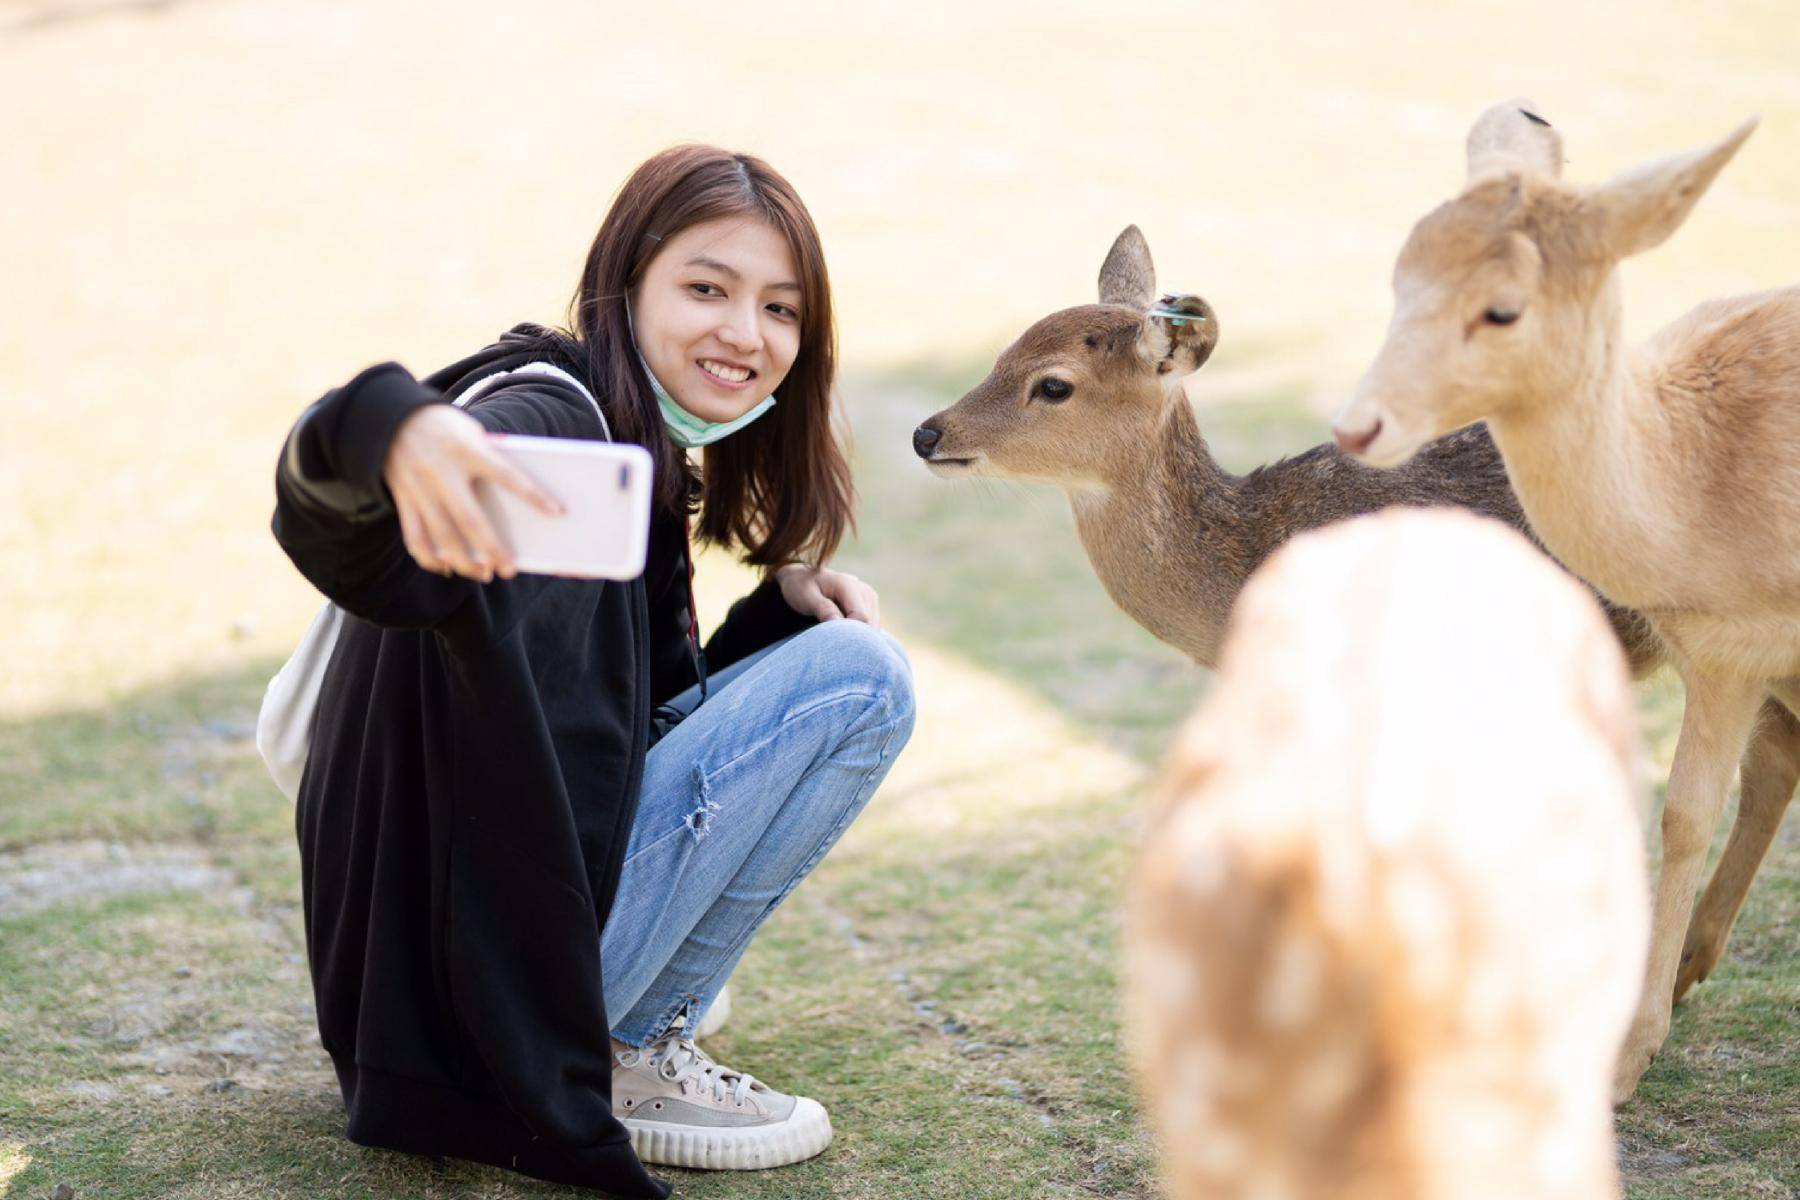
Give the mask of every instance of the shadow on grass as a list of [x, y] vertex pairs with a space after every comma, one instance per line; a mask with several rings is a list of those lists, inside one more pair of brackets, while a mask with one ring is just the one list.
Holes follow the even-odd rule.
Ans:
[[261, 660], [218, 675], [179, 679], [134, 692], [108, 705], [0, 720], [0, 850], [51, 839], [89, 838], [208, 843], [220, 837], [252, 834], [291, 837], [291, 808], [271, 785], [253, 748], [254, 720], [263, 689], [279, 663]]
[[[982, 481], [947, 483], [930, 476], [909, 451], [910, 430], [924, 417], [952, 403], [987, 371], [987, 362], [957, 370], [937, 367], [865, 382], [852, 393], [865, 530], [843, 559], [880, 589], [886, 609], [903, 618], [908, 629], [1034, 691], [1087, 732], [1153, 765], [1173, 729], [1204, 692], [1206, 676], [1119, 613], [1094, 578], [1076, 538], [1065, 500], [1056, 489]], [[1796, 913], [1800, 913], [1800, 842], [1789, 825], [1768, 855], [1718, 973], [1676, 1009], [1672, 1038], [1618, 1122], [1631, 1197], [1800, 1195], [1800, 1041], [1800, 957], [1795, 953]], [[1220, 461], [1237, 473], [1318, 442], [1321, 424], [1290, 398], [1200, 409], [1201, 426]], [[1666, 773], [1681, 712], [1680, 684], [1666, 674], [1640, 689], [1640, 706], [1658, 794]]]
[[[576, 1194], [483, 1169], [370, 1151], [345, 1143], [335, 1083], [316, 1039], [304, 960], [290, 807], [267, 780], [250, 738], [270, 662], [228, 672], [144, 689], [102, 709], [55, 712], [0, 724], [0, 1156], [14, 1151], [26, 1161], [0, 1195], [40, 1196], [66, 1181], [80, 1194], [116, 1197], [266, 1195], [492, 1196]], [[987, 849], [916, 828], [912, 809], [896, 803], [867, 830], [858, 828], [757, 939], [741, 973], [740, 1015], [713, 1049], [763, 1075], [804, 1081], [832, 1103], [840, 1138], [827, 1158], [779, 1172], [749, 1176], [678, 1175], [681, 1193], [697, 1197], [1082, 1196], [1148, 1196], [1149, 1152], [1137, 1128], [1112, 1017], [1113, 904], [1126, 860], [1126, 796], [1038, 798], [1032, 835]], [[1000, 917], [1022, 889], [1045, 892], [1045, 901]], [[983, 796], [1004, 794], [1007, 780], [993, 779]]]
[[[0, 1165], [15, 1144], [28, 1162], [0, 1195], [36, 1196], [67, 1180], [82, 1194], [120, 1197], [361, 1194], [412, 1196], [573, 1194], [477, 1169], [369, 1152], [343, 1142], [335, 1087], [316, 1043], [303, 961], [290, 805], [269, 784], [249, 738], [270, 661], [136, 692], [105, 708], [0, 721], [0, 882], [17, 879], [28, 854], [70, 855], [50, 867], [105, 879], [108, 860], [174, 862], [190, 848], [227, 881], [192, 876], [123, 895], [89, 887], [33, 909], [0, 891]], [[1141, 797], [1133, 787], [1032, 796], [976, 767], [956, 825], [921, 824], [909, 803], [877, 804], [753, 944], [742, 975], [740, 1011], [718, 1052], [760, 1073], [812, 1080], [840, 1116], [840, 1142], [824, 1160], [772, 1175], [678, 1177], [681, 1193], [700, 1197], [1151, 1196], [1154, 1186], [1118, 1045], [1114, 995], [1115, 918]], [[941, 378], [851, 382], [865, 530], [843, 559], [881, 588], [887, 613], [914, 637], [1043, 698], [1075, 728], [1149, 763], [1205, 687], [1200, 673], [1118, 613], [1090, 574], [1060, 495], [1037, 489], [943, 484], [911, 460], [907, 434], [973, 378]], [[1619, 1122], [1632, 1197], [1782, 1195], [1800, 1181], [1800, 974], [1791, 937], [1800, 896], [1800, 849], [1790, 834], [1772, 851], [1719, 974], [1677, 1012], [1674, 1039]], [[1203, 426], [1235, 471], [1310, 442], [1311, 418], [1280, 406], [1203, 411]], [[1664, 743], [1680, 700], [1666, 687], [1646, 693], [1645, 712]], [[987, 817], [1024, 802], [1017, 818]]]

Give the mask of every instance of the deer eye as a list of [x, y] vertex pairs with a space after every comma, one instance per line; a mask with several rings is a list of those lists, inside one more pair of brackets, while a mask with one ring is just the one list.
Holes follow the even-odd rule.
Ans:
[[1511, 307], [1495, 306], [1487, 309], [1483, 315], [1483, 319], [1489, 324], [1499, 326], [1507, 326], [1516, 322], [1520, 316], [1520, 310]]
[[1046, 377], [1035, 384], [1032, 391], [1032, 396], [1053, 403], [1059, 403], [1069, 398], [1073, 391], [1073, 386], [1066, 381], [1055, 377]]

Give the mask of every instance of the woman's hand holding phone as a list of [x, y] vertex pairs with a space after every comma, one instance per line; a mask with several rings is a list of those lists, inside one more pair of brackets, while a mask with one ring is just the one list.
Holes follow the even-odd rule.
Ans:
[[787, 603], [796, 611], [824, 621], [846, 618], [861, 621], [875, 628], [880, 628], [879, 601], [875, 589], [855, 576], [828, 568], [792, 563], [778, 568], [773, 574]]
[[383, 478], [394, 500], [407, 550], [423, 569], [444, 575], [456, 574], [485, 583], [517, 574], [513, 554], [477, 502], [474, 489], [479, 480], [509, 491], [546, 515], [560, 515], [563, 506], [497, 452], [480, 422], [451, 405], [431, 404], [418, 409], [400, 425], [384, 463]]

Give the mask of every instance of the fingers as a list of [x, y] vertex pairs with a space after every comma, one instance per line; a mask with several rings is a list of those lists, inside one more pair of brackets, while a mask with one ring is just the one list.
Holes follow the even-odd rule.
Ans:
[[844, 589], [838, 596], [838, 603], [846, 617], [878, 627], [879, 619], [863, 588], [853, 586]]
[[422, 569], [435, 573], [442, 573], [447, 565], [438, 558], [435, 548], [426, 532], [416, 504], [410, 493], [404, 495], [396, 493], [394, 498], [404, 544], [409, 553]]
[[402, 537], [409, 553], [422, 568], [438, 573], [454, 573], [483, 583], [516, 575], [516, 560], [479, 503], [474, 485], [479, 480], [489, 480], [545, 512], [560, 513], [563, 506], [489, 446], [485, 433], [462, 413], [455, 414], [465, 425], [452, 420], [441, 430], [420, 429], [404, 452], [391, 453], [385, 472], [400, 520]]
[[485, 513], [475, 500], [472, 491], [464, 488], [452, 492], [446, 499], [445, 509], [460, 538], [468, 548], [470, 561], [478, 571], [473, 577], [489, 583], [497, 572], [508, 578], [514, 573], [509, 549], [493, 528]]
[[863, 622], [874, 628], [880, 628], [879, 601], [874, 589], [853, 575], [832, 571], [821, 571], [819, 579], [821, 590], [834, 601], [845, 617]]
[[792, 608], [822, 621], [848, 618], [861, 621], [876, 629], [880, 628], [879, 598], [874, 588], [852, 575], [829, 569], [790, 563], [776, 569], [774, 576], [779, 582], [784, 596]]
[[[491, 443], [471, 443], [467, 446], [465, 460], [470, 468], [472, 477], [484, 479], [511, 492], [547, 515], [561, 515], [565, 510], [562, 503], [493, 449]], [[491, 439], [505, 435], [489, 435]]]
[[862, 583], [859, 588], [861, 599], [858, 607], [862, 615], [850, 614], [858, 619], [863, 620], [875, 629], [881, 629], [881, 624], [878, 595], [872, 587]]
[[431, 547], [433, 557], [453, 572], [469, 578], [482, 578], [487, 569], [485, 564], [477, 564], [469, 546], [448, 513], [440, 504], [427, 502], [419, 506], [419, 515], [427, 544]]

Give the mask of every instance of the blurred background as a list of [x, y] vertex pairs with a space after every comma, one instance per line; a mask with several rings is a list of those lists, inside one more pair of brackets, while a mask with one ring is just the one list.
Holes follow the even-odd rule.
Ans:
[[[1165, 288], [1201, 292], [1220, 313], [1222, 348], [1191, 389], [1216, 450], [1236, 470], [1311, 444], [1383, 334], [1391, 262], [1412, 222], [1460, 186], [1466, 126], [1493, 100], [1524, 94], [1564, 132], [1568, 178], [1584, 183], [1720, 136], [1755, 111], [1764, 124], [1669, 244], [1625, 268], [1627, 331], [1639, 337], [1703, 297], [1800, 279], [1800, 23], [1791, 0], [1310, 4], [1297, 2], [756, 4], [285, 0], [0, 0], [0, 111], [7, 118], [0, 263], [0, 1000], [0, 1122], [0, 1194], [36, 1195], [67, 1175], [126, 1195], [306, 1192], [327, 1177], [383, 1194], [512, 1194], [496, 1173], [434, 1174], [336, 1142], [336, 1099], [310, 1031], [289, 820], [247, 741], [261, 687], [319, 603], [267, 534], [276, 449], [302, 407], [370, 362], [393, 357], [422, 375], [522, 320], [558, 322], [611, 194], [643, 156], [692, 139], [759, 153], [792, 179], [822, 228], [839, 305], [846, 407], [856, 434], [864, 533], [843, 560], [873, 581], [920, 664], [925, 723], [884, 798], [749, 963], [739, 1053], [817, 1053], [814, 1090], [857, 1099], [831, 1167], [731, 1185], [757, 1195], [1139, 1195], [1155, 1190], [1111, 1024], [1111, 919], [1148, 768], [1204, 680], [1113, 611], [1082, 563], [1059, 498], [1033, 489], [939, 483], [910, 460], [907, 431], [980, 378], [998, 350], [1040, 315], [1091, 299], [1100, 258], [1125, 223], [1143, 227]], [[1781, 841], [1732, 948], [1743, 978], [1706, 984], [1622, 1129], [1634, 1195], [1783, 1195], [1799, 1184], [1792, 839]], [[1679, 693], [1667, 682], [1646, 693], [1646, 716], [1663, 762]], [[712, 616], [745, 580], [715, 563]]]

